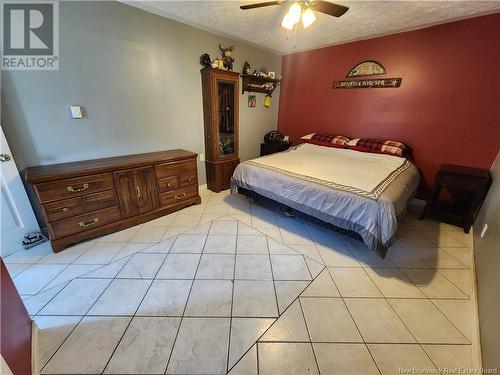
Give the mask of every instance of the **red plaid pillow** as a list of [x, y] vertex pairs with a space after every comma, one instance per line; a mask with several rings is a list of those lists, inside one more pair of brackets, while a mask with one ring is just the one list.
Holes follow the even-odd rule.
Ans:
[[337, 136], [321, 134], [317, 133], [313, 133], [300, 138], [307, 143], [330, 147], [343, 148], [347, 148], [347, 143], [350, 139], [346, 137], [337, 135]]
[[405, 153], [406, 147], [403, 143], [391, 140], [385, 140], [365, 138], [357, 138], [359, 139], [354, 139], [348, 142], [347, 146], [348, 148], [360, 151], [376, 153], [383, 153], [402, 157]]

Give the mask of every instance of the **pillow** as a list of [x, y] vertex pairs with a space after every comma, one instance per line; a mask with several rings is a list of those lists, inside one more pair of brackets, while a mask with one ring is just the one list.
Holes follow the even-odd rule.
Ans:
[[300, 138], [307, 143], [330, 147], [345, 148], [349, 139], [349, 138], [342, 136], [337, 135], [337, 136], [321, 134], [317, 133], [311, 133]]
[[391, 140], [386, 140], [366, 138], [357, 138], [351, 140], [347, 143], [347, 147], [354, 150], [367, 152], [388, 154], [403, 157], [407, 148], [406, 145], [400, 142]]

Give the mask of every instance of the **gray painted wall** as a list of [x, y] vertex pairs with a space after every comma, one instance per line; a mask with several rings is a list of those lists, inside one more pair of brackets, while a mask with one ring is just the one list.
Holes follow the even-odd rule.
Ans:
[[[2, 125], [20, 170], [28, 166], [49, 164], [177, 148], [182, 148], [199, 153], [204, 153], [202, 101], [199, 56], [206, 51], [214, 58], [220, 54], [218, 43], [225, 45], [236, 44], [234, 71], [240, 71], [245, 60], [249, 61], [253, 68], [265, 67], [280, 74], [282, 57], [260, 49], [224, 38], [115, 1], [95, 2], [61, 2], [60, 11], [60, 71], [2, 71], [1, 83]], [[247, 108], [247, 94], [240, 96], [240, 157], [244, 160], [258, 156], [260, 143], [265, 133], [276, 128], [280, 89], [276, 89], [270, 110], [263, 106], [264, 94], [257, 94], [257, 108]], [[69, 109], [70, 104], [85, 106], [88, 118], [80, 120], [70, 120]], [[205, 183], [204, 163], [199, 163], [200, 184]]]
[[[483, 361], [483, 366], [489, 368], [500, 368], [500, 325], [498, 324], [500, 315], [500, 294], [499, 290], [500, 282], [500, 153], [499, 151], [490, 172], [493, 179], [493, 183], [474, 225], [474, 244], [478, 293], [479, 320]], [[479, 237], [484, 224], [488, 224], [488, 230], [483, 239]]]

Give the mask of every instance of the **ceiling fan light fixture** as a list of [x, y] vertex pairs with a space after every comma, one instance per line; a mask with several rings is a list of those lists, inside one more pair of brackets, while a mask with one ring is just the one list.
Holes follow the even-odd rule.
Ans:
[[291, 30], [292, 30], [295, 24], [292, 19], [291, 15], [288, 13], [286, 13], [283, 19], [281, 26], [286, 29]]
[[302, 23], [304, 28], [306, 28], [316, 21], [316, 17], [314, 13], [311, 8], [307, 8], [302, 14]]
[[300, 21], [301, 17], [302, 9], [299, 3], [293, 3], [290, 8], [287, 14], [290, 14], [291, 20], [294, 24], [298, 23]]

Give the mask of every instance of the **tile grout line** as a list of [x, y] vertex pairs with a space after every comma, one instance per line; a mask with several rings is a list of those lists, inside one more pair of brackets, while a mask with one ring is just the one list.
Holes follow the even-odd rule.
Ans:
[[[449, 319], [447, 315], [442, 312], [432, 301], [430, 297], [425, 294], [408, 276], [404, 271], [406, 269], [428, 269], [426, 268], [401, 268], [396, 265], [396, 267], [390, 269], [396, 269], [404, 275], [410, 283], [412, 285], [418, 289], [424, 296], [424, 298], [420, 298], [392, 297], [386, 297], [383, 293], [378, 286], [366, 271], [367, 266], [362, 268], [372, 282], [379, 291], [383, 297], [395, 312], [396, 312], [388, 300], [388, 298], [393, 299], [404, 299], [427, 300], [434, 306], [438, 309], [438, 310], [471, 345], [470, 341], [453, 322]], [[465, 295], [458, 287], [449, 280], [436, 268], [432, 267], [432, 269], [440, 274], [460, 291], [463, 295], [467, 297], [466, 299], [450, 298], [435, 298], [438, 299], [455, 300], [466, 301], [470, 301], [470, 296]], [[424, 259], [419, 256], [409, 246], [409, 250], [413, 252], [420, 258], [425, 261]], [[372, 269], [376, 269], [380, 267], [370, 267]], [[355, 297], [348, 297], [351, 298], [357, 298]], [[374, 297], [380, 299], [380, 297]], [[443, 345], [447, 345], [444, 342]], [[397, 314], [399, 318], [399, 314], [395, 313]], [[400, 318], [401, 322], [403, 320]], [[469, 270], [466, 271], [470, 272]]]
[[44, 366], [40, 371], [42, 373], [44, 368], [49, 364], [52, 359], [57, 353], [72, 334], [80, 324], [82, 320], [86, 317], [88, 313], [103, 294], [109, 287], [113, 281], [115, 279], [113, 278], [109, 280], [111, 280], [95, 300], [83, 315], [79, 322], [69, 333], [66, 337], [61, 343]]
[[371, 352], [366, 342], [364, 337], [361, 332], [357, 323], [348, 307], [343, 295], [342, 294], [336, 282], [329, 269], [327, 268], [326, 267], [326, 271], [330, 277], [334, 285], [339, 293], [340, 297], [342, 300], [343, 304], [349, 315], [354, 324], [363, 343], [368, 352], [380, 375], [382, 375], [382, 373]]
[[[99, 279], [112, 279], [108, 284], [95, 300], [85, 314], [81, 316], [81, 318], [75, 326], [68, 334], [47, 361], [41, 370], [46, 367], [46, 366], [60, 349], [74, 331], [99, 299], [117, 277], [117, 276], [125, 266], [130, 260], [132, 256], [144, 249], [138, 251], [131, 254], [128, 259], [113, 278], [96, 278]], [[109, 262], [96, 269], [83, 274], [67, 281], [65, 286], [60, 289], [53, 297], [36, 312], [33, 316], [37, 316], [39, 312], [43, 310], [51, 301], [65, 289], [70, 282], [74, 280], [79, 278], [84, 275], [95, 271], [111, 264], [114, 259], [127, 244], [131, 243], [130, 240], [134, 237], [132, 236], [128, 241], [124, 242], [109, 242], [110, 243], [119, 243], [123, 244], [115, 255], [111, 259]], [[88, 248], [78, 256], [70, 263], [59, 273], [45, 285], [45, 286], [52, 282], [56, 277], [70, 266], [74, 264], [82, 255], [86, 253], [95, 245], [101, 243], [97, 241], [96, 242], [92, 242]], [[43, 263], [38, 263], [47, 256], [52, 254], [47, 254], [39, 259], [33, 263], [25, 270], [23, 272], [30, 268], [36, 264], [45, 264]], [[45, 291], [41, 291], [28, 298], [34, 297], [53, 288], [65, 283], [61, 283]], [[161, 239], [159, 242], [153, 243], [150, 247], [154, 246], [162, 242]], [[134, 233], [136, 233], [145, 225], [141, 224], [139, 229]], [[123, 257], [116, 261], [118, 261], [127, 257]], [[59, 316], [57, 315], [47, 315], [50, 316]], [[102, 243], [109, 244], [106, 241]], [[69, 315], [72, 316], [80, 316], [78, 315]], [[148, 289], [148, 291], [152, 283], [152, 281]], [[143, 300], [147, 293], [143, 296]], [[46, 264], [51, 266], [51, 263]], [[39, 315], [42, 316], [47, 316], [45, 315]], [[58, 315], [61, 316], [66, 316], [64, 315]], [[166, 256], [164, 260], [165, 262]]]
[[274, 270], [271, 255], [269, 249], [268, 236], [265, 237], [266, 241], [266, 245], [268, 258], [270, 263], [271, 273], [272, 280], [274, 293], [276, 305], [277, 313], [278, 314], [276, 320], [280, 315], [279, 310], [279, 304], [277, 294], [274, 274]]
[[[101, 373], [105, 372], [115, 353], [117, 349], [122, 341], [132, 322], [135, 318], [138, 311], [155, 280], [155, 279], [166, 260], [170, 252], [172, 245], [168, 252], [165, 256], [161, 264], [156, 271], [154, 277], [149, 284], [145, 292], [137, 306], [127, 325], [120, 338], [117, 342]], [[115, 280], [121, 271], [128, 263], [132, 261], [133, 254], [117, 274], [113, 281]], [[141, 278], [137, 280], [145, 280]], [[121, 278], [117, 280], [122, 280]], [[173, 344], [172, 347], [173, 350]], [[179, 324], [180, 326], [180, 321]]]
[[232, 289], [231, 297], [230, 314], [230, 322], [229, 329], [228, 346], [226, 364], [226, 373], [229, 372], [230, 351], [231, 349], [232, 327], [233, 316], [234, 298], [234, 292], [236, 276], [236, 260], [237, 262], [236, 254], [238, 245], [239, 229], [239, 222], [240, 221], [236, 220], [236, 236], [234, 258], [233, 270]]
[[[185, 313], [187, 308], [196, 277], [202, 257], [204, 248], [206, 245], [207, 239], [213, 224], [213, 219], [210, 223], [203, 247], [197, 265], [192, 281], [191, 286], [186, 299], [183, 310], [182, 315], [180, 319], [179, 325], [176, 332], [168, 358], [163, 374], [167, 374], [168, 369], [175, 346], [181, 327], [185, 317]], [[175, 243], [175, 241], [170, 250], [171, 251], [173, 246]]]
[[[260, 340], [273, 326], [276, 322], [297, 300], [300, 296], [314, 281], [319, 275], [319, 273], [314, 279], [310, 281], [294, 299], [283, 311], [280, 315], [278, 310], [278, 317], [273, 317], [274, 321], [257, 339], [255, 342], [256, 345]], [[231, 369], [233, 369], [240, 360], [250, 351], [251, 347], [235, 362], [235, 363]]]
[[[418, 299], [422, 300], [426, 299], [430, 301], [433, 305], [433, 306], [439, 310], [441, 314], [445, 315], [445, 317], [449, 320], [448, 316], [443, 313], [432, 301], [430, 297], [425, 296], [424, 298], [403, 298], [405, 297], [397, 298], [390, 298], [393, 299]], [[469, 297], [466, 299], [448, 298], [441, 297], [443, 298], [441, 298], [439, 297], [434, 299], [439, 300], [450, 300], [465, 301], [469, 301], [470, 303], [470, 297]], [[439, 268], [433, 267], [430, 269], [433, 269], [437, 271], [439, 273], [452, 284], [458, 289], [461, 291], [460, 288], [459, 288], [445, 276], [438, 271], [442, 268]], [[353, 258], [359, 261], [357, 257], [352, 253], [350, 249], [350, 245], [346, 245], [346, 247], [349, 252]], [[450, 344], [444, 343], [446, 344], [433, 343], [436, 345], [471, 345], [470, 343], [468, 344]], [[395, 267], [388, 267], [387, 268], [394, 269], [394, 268], [397, 269], [402, 272], [406, 277], [406, 275], [402, 270], [402, 269], [397, 266]], [[393, 309], [394, 311], [394, 309], [387, 299], [390, 297], [386, 297], [382, 295], [383, 297], [378, 299], [385, 299]], [[409, 250], [413, 252], [411, 246], [404, 244]], [[348, 267], [351, 268], [363, 268], [366, 273], [366, 267], [360, 266], [362, 267]], [[73, 279], [72, 279], [66, 283], [66, 284], [61, 290], [65, 288]], [[464, 270], [463, 268], [445, 268], [447, 269], [451, 269]], [[458, 261], [458, 262], [464, 264], [461, 262], [452, 255], [448, 254]], [[446, 251], [438, 246], [435, 246], [435, 247], [440, 249], [446, 252]], [[30, 267], [35, 264], [36, 264], [41, 260], [39, 259], [40, 260], [30, 265]], [[113, 262], [114, 258], [113, 258], [111, 262], [105, 265], [103, 265], [103, 267]], [[88, 251], [93, 245], [91, 245], [84, 253]], [[465, 268], [465, 270], [467, 270], [470, 274], [470, 270], [469, 268]], [[233, 284], [233, 293], [232, 297], [233, 299], [234, 291], [234, 282]], [[333, 268], [347, 268], [345, 267], [330, 267]], [[417, 267], [418, 268], [413, 267], [409, 269], [420, 269]], [[372, 281], [372, 282], [377, 288], [378, 290], [378, 286]], [[450, 321], [455, 328], [457, 328], [453, 323], [453, 322]], [[234, 267], [233, 269], [233, 277], [234, 276], [235, 276], [234, 271]], [[172, 347], [172, 351], [175, 344], [175, 340], [174, 343]], [[420, 347], [427, 353], [422, 347], [419, 342]], [[432, 345], [432, 343], [427, 344], [423, 343], [423, 344], [428, 345]], [[385, 268], [387, 267], [375, 267], [376, 268]], [[281, 230], [278, 228], [280, 234], [281, 236]], [[277, 299], [277, 297], [276, 290], [275, 291], [275, 295]], [[298, 296], [301, 298], [309, 298], [307, 297], [300, 297], [300, 295]], [[311, 281], [306, 288], [313, 282]], [[61, 292], [59, 290], [59, 292], [55, 294], [57, 295]], [[135, 315], [132, 317], [138, 316], [137, 314], [133, 314]], [[313, 240], [313, 244], [315, 245], [316, 248], [316, 242], [315, 244]], [[349, 298], [357, 298], [355, 297], [346, 297]], [[274, 319], [276, 320], [275, 321], [279, 319], [279, 317]], [[233, 302], [232, 304], [231, 302], [231, 310], [232, 308]], [[397, 313], [395, 314], [398, 315], [398, 318], [401, 319]], [[266, 234], [267, 241], [269, 241], [267, 237], [268, 237]], [[195, 279], [193, 279], [192, 278], [193, 284]], [[414, 284], [413, 283], [410, 279], [410, 283]], [[148, 291], [151, 286], [151, 283], [148, 289]], [[41, 293], [36, 293], [35, 296], [39, 294]], [[230, 332], [231, 330], [231, 323], [230, 324]], [[127, 263], [131, 260], [130, 259], [126, 261], [128, 262]], [[232, 313], [231, 315], [231, 320], [232, 322]], [[116, 254], [118, 255], [121, 250]], [[366, 298], [364, 297], [357, 297], [360, 298]], [[118, 277], [116, 277], [111, 280], [113, 280]], [[344, 298], [344, 296], [339, 297], [342, 298]], [[406, 325], [403, 321], [403, 323], [406, 327]], [[342, 241], [346, 242], [341, 238]], [[55, 297], [54, 295], [51, 300]], [[92, 272], [94, 271], [90, 271], [88, 273]], [[191, 291], [191, 289], [189, 293], [190, 295]], [[71, 334], [73, 330], [69, 333]], [[305, 256], [302, 253], [303, 257]], [[320, 253], [320, 257], [322, 258], [321, 255]], [[235, 279], [237, 279], [234, 277], [232, 278]], [[410, 330], [407, 327], [408, 331]], [[127, 242], [124, 246], [126, 246]], [[285, 246], [289, 246], [287, 245], [285, 244]], [[84, 254], [82, 252], [82, 254], [80, 256]], [[199, 263], [198, 261], [198, 265], [199, 267]], [[274, 281], [273, 279], [273, 283], [274, 285]], [[278, 314], [279, 316], [279, 312], [278, 310]], [[180, 328], [180, 324], [179, 322], [179, 326]], [[411, 331], [409, 332], [413, 335], [411, 332]], [[228, 348], [228, 352], [229, 354], [229, 350]], [[150, 246], [154, 246], [154, 243], [153, 245]], [[40, 258], [43, 259], [44, 257]], [[75, 258], [78, 259], [79, 257]], [[56, 285], [59, 286], [60, 284]], [[419, 289], [421, 288], [416, 287]], [[256, 346], [258, 343], [257, 341]], [[331, 274], [330, 277], [332, 277]], [[460, 329], [459, 332], [461, 332]], [[228, 215], [230, 216], [229, 213]], [[238, 218], [237, 220], [239, 221]], [[279, 222], [278, 225], [279, 227]], [[307, 225], [306, 228], [307, 230]], [[201, 260], [201, 255], [200, 258]], [[192, 289], [192, 284], [191, 287]], [[144, 295], [143, 298], [144, 300]], [[30, 298], [32, 297], [27, 297]], [[100, 298], [99, 296], [98, 299]], [[188, 299], [186, 302], [187, 303]], [[130, 326], [130, 321], [129, 324]], [[229, 344], [230, 346], [230, 341]], [[144, 280], [143, 278], [142, 280]], [[190, 278], [189, 280], [191, 280]], [[56, 287], [55, 285], [54, 287]], [[50, 290], [49, 288], [48, 290]], [[43, 316], [42, 314], [41, 316]], [[469, 341], [468, 339], [467, 341]], [[376, 344], [378, 344], [377, 342]], [[251, 214], [250, 215], [251, 217]], [[201, 219], [200, 220], [201, 222]], [[116, 255], [115, 256], [116, 258]], [[164, 260], [165, 262], [165, 259]], [[424, 261], [425, 263], [425, 260]], [[235, 268], [235, 265], [234, 266]], [[309, 270], [309, 267], [308, 268]], [[310, 270], [309, 271], [310, 273]], [[370, 279], [371, 281], [371, 278]], [[140, 307], [140, 304], [139, 305]], [[186, 306], [185, 307], [186, 309]], [[42, 308], [43, 310], [43, 307]], [[82, 318], [83, 320], [83, 317]], [[81, 322], [81, 319], [80, 320]], [[230, 333], [231, 335], [231, 332]], [[177, 336], [176, 337], [177, 339]], [[120, 340], [121, 342], [121, 339]], [[417, 342], [418, 344], [418, 341]], [[62, 347], [62, 344], [61, 345]], [[116, 348], [115, 349], [116, 351]], [[257, 354], [258, 356], [258, 353]], [[169, 359], [170, 361], [170, 358]]]
[[[38, 316], [39, 313], [58, 295], [62, 292], [62, 290], [66, 288], [67, 286], [72, 280], [67, 282], [66, 282], [64, 286], [51, 298], [50, 298], [48, 302], [43, 305], [42, 307], [37, 310], [37, 312], [32, 315], [33, 317]], [[63, 284], [59, 284], [59, 285], [53, 287], [49, 289], [44, 292], [43, 293], [47, 292], [62, 285]], [[37, 296], [43, 292], [40, 292], [40, 293], [28, 298], [28, 299], [33, 297]]]
[[[107, 264], [94, 270], [90, 271], [87, 272], [77, 277], [66, 282], [66, 285], [43, 306], [34, 316], [38, 316], [39, 312], [41, 311], [58, 295], [73, 281], [81, 278], [82, 280], [89, 279], [98, 280], [103, 279], [107, 279], [111, 280], [111, 281], [105, 289], [105, 291], [111, 282], [112, 282], [125, 266], [128, 262], [128, 259], [113, 278], [87, 278], [81, 277], [89, 273], [91, 273], [98, 270], [111, 264]], [[59, 284], [53, 287], [53, 288], [57, 287], [62, 284]], [[96, 301], [102, 294], [102, 293], [97, 297]], [[92, 304], [91, 308], [94, 305]], [[49, 288], [47, 291], [50, 290]], [[88, 309], [87, 312], [89, 311]], [[60, 315], [63, 316], [65, 315]]]
[[[108, 263], [104, 264], [81, 264], [75, 263], [77, 259], [89, 250], [94, 244], [98, 244], [99, 242], [94, 243], [85, 251], [71, 263], [67, 266], [76, 265], [98, 265], [99, 267], [90, 271], [88, 271], [65, 282], [55, 285], [47, 290], [43, 290], [38, 293], [31, 296], [28, 298], [34, 297], [40, 294], [48, 291], [65, 283], [67, 284], [61, 290], [65, 288], [71, 281], [78, 279], [111, 279], [104, 277], [99, 277], [89, 278], [84, 276], [90, 273], [92, 273], [112, 264], [120, 261], [124, 259], [128, 259], [120, 269], [115, 277], [111, 278], [112, 279], [116, 278], [117, 276], [128, 262], [132, 256], [142, 252], [142, 250], [155, 246], [161, 243], [167, 241], [162, 241], [157, 243], [152, 244], [143, 249], [137, 251], [126, 256], [116, 260], [114, 259], [129, 242], [125, 242], [124, 244], [113, 258]], [[56, 297], [54, 295], [42, 308], [42, 309]], [[123, 243], [121, 242], [108, 242], [111, 243]], [[49, 282], [50, 284], [55, 278]], [[125, 279], [124, 277], [119, 279]], [[56, 295], [60, 293], [59, 291]], [[38, 312], [42, 310], [40, 309]]]
[[[282, 343], [280, 344], [292, 343], [303, 344], [312, 342], [314, 344], [349, 344], [364, 345], [362, 344], [371, 345], [418, 345], [414, 342], [390, 342], [376, 341], [364, 342], [362, 338], [360, 341], [309, 341], [287, 340], [259, 340], [259, 343]], [[472, 344], [447, 344], [426, 342], [421, 344], [428, 346], [464, 346], [468, 347]]]
[[320, 368], [315, 351], [310, 332], [309, 328], [303, 309], [302, 303], [299, 295], [298, 301], [301, 312], [306, 328], [309, 340], [309, 344], [313, 354], [316, 365], [319, 375], [321, 375], [321, 371]]
[[[413, 333], [406, 324], [389, 301], [388, 299], [382, 292], [378, 286], [373, 280], [367, 272], [363, 269], [364, 271], [370, 279], [375, 286], [384, 297], [385, 302], [389, 305], [390, 309], [395, 313], [399, 320], [404, 326], [413, 338], [415, 342], [425, 354], [430, 361], [435, 367], [439, 372], [439, 368], [430, 357], [424, 349]], [[413, 284], [413, 283], [410, 279], [409, 281]], [[398, 269], [401, 273], [402, 271]]]
[[[69, 333], [58, 347], [56, 350], [49, 359], [41, 370], [42, 371], [45, 367], [60, 349], [67, 340], [69, 337], [75, 330], [84, 318], [87, 317], [89, 312], [113, 282], [121, 271], [130, 260], [133, 254], [128, 257], [130, 258], [122, 265], [122, 266], [118, 271], [114, 277], [110, 278], [96, 278], [99, 279], [111, 280], [108, 284], [99, 295], [87, 310], [82, 317], [78, 323]], [[115, 316], [125, 317], [129, 315], [101, 315], [99, 316], [108, 317], [117, 317]], [[94, 271], [95, 271], [111, 264], [113, 262], [110, 262], [95, 270]], [[39, 312], [52, 301], [55, 297], [55, 295], [43, 308], [39, 310]], [[65, 289], [67, 285], [59, 291], [56, 295], [56, 296], [60, 293], [61, 293], [63, 289]], [[124, 332], [124, 334], [130, 324], [132, 317]], [[113, 353], [108, 361], [108, 363], [114, 353], [114, 350]], [[123, 245], [121, 249], [118, 251], [121, 251], [125, 245]], [[68, 281], [68, 285], [69, 283], [74, 280], [72, 280]], [[90, 317], [95, 317], [92, 315], [90, 315]], [[125, 258], [127, 257], [125, 257], [120, 259], [120, 260]], [[90, 271], [86, 273], [94, 272]], [[64, 315], [58, 315], [61, 316], [66, 316]], [[120, 343], [121, 339], [121, 337], [119, 341]], [[103, 372], [106, 369], [104, 368]], [[143, 297], [144, 298], [145, 294]], [[116, 351], [116, 346], [115, 349]], [[107, 367], [107, 362], [106, 365]]]
[[[256, 341], [254, 344], [256, 348], [256, 353], [257, 375], [260, 375], [260, 369], [259, 352], [258, 348], [259, 346], [259, 341]], [[251, 348], [240, 358], [240, 359], [249, 352]], [[239, 360], [237, 361], [233, 367], [234, 368], [239, 361]]]
[[40, 369], [39, 374], [43, 374], [43, 370], [49, 363], [65, 342], [66, 342], [70, 335], [71, 335], [81, 322], [85, 316], [86, 315], [82, 315], [78, 321], [75, 325], [70, 331], [64, 338], [61, 343], [54, 352], [47, 360], [44, 365]]

